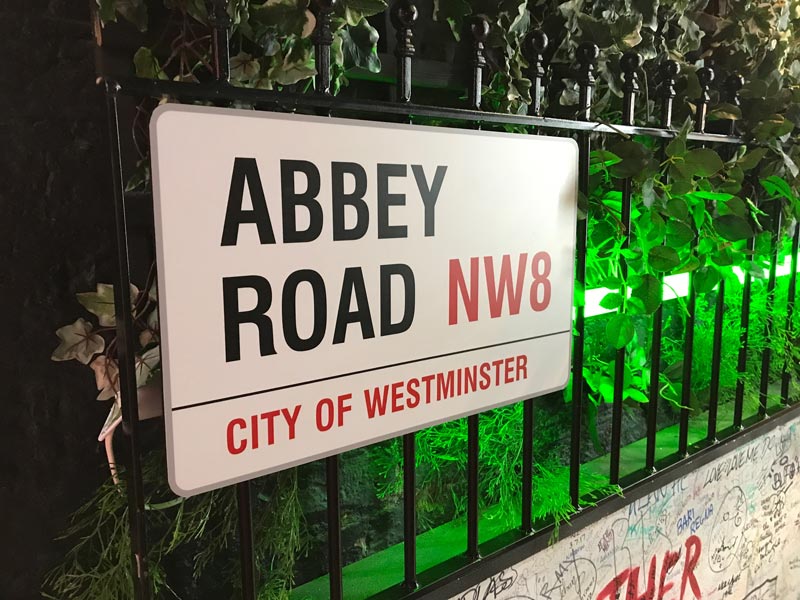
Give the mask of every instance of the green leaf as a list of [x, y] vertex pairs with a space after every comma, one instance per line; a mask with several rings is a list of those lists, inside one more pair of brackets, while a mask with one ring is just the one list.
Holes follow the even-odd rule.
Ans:
[[697, 293], [702, 294], [711, 292], [719, 282], [721, 278], [719, 271], [713, 267], [703, 267], [696, 270], [693, 276], [694, 287]]
[[692, 272], [701, 267], [701, 263], [699, 259], [694, 255], [690, 255], [674, 272], [676, 274]]
[[656, 277], [650, 274], [646, 274], [641, 277], [641, 282], [632, 292], [631, 296], [640, 300], [644, 307], [645, 314], [651, 314], [655, 312], [661, 304], [663, 295], [663, 283]]
[[678, 156], [682, 156], [687, 152], [686, 142], [685, 138], [676, 137], [668, 144], [665, 150], [666, 154], [670, 157]]
[[337, 14], [343, 17], [348, 25], [352, 26], [356, 26], [365, 18], [386, 11], [387, 5], [384, 0], [341, 0], [336, 7]]
[[688, 225], [676, 220], [671, 220], [667, 223], [666, 234], [666, 243], [669, 247], [678, 249], [692, 242], [695, 237], [694, 231]]
[[689, 218], [689, 209], [685, 200], [681, 198], [672, 198], [667, 202], [666, 211], [670, 217], [683, 221]]
[[652, 157], [651, 151], [644, 145], [631, 140], [625, 140], [615, 144], [609, 149], [622, 160], [618, 163], [612, 166], [610, 170], [613, 176], [620, 178], [627, 178], [639, 174], [649, 163]]
[[690, 194], [691, 197], [700, 199], [720, 202], [724, 202], [732, 198], [732, 194], [726, 193], [708, 191], [698, 190]]
[[675, 249], [665, 246], [658, 246], [651, 249], [648, 256], [648, 262], [653, 269], [660, 272], [669, 272], [680, 264], [680, 257]]
[[631, 317], [625, 314], [615, 314], [609, 318], [606, 328], [606, 338], [608, 343], [616, 349], [620, 349], [626, 346], [633, 339], [635, 332]]
[[747, 218], [747, 206], [739, 197], [733, 197], [726, 202], [718, 204], [717, 209], [720, 215], [728, 214], [732, 214], [743, 218]]
[[649, 399], [648, 396], [639, 390], [634, 388], [629, 388], [624, 391], [625, 396], [629, 399], [641, 403], [649, 403]]
[[724, 165], [722, 160], [716, 152], [707, 148], [698, 148], [689, 151], [685, 156], [685, 166], [690, 170], [693, 175], [701, 177], [709, 177], [720, 171]]
[[761, 180], [760, 183], [767, 193], [772, 197], [781, 197], [791, 201], [795, 200], [795, 196], [791, 187], [785, 180], [775, 175], [774, 175]]
[[609, 310], [613, 310], [619, 308], [623, 303], [623, 297], [618, 293], [617, 292], [606, 294], [600, 302], [601, 307]]
[[753, 230], [749, 223], [744, 218], [731, 214], [718, 216], [714, 221], [714, 227], [720, 236], [730, 241], [738, 241], [751, 238], [754, 234]]
[[623, 160], [616, 155], [606, 150], [596, 150], [591, 153], [590, 159], [589, 174], [591, 175], [605, 170], [611, 166], [619, 163]]
[[794, 127], [793, 123], [779, 114], [775, 114], [767, 118], [756, 126], [753, 133], [755, 139], [760, 142], [764, 142], [781, 137], [791, 132]]
[[747, 152], [742, 158], [737, 161], [737, 165], [744, 171], [748, 171], [756, 167], [767, 152], [767, 148], [757, 148]]

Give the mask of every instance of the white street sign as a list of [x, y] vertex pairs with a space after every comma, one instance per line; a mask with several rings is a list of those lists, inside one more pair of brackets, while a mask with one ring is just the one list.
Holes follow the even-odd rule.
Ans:
[[168, 104], [158, 108], [150, 121], [161, 325], [162, 360], [170, 483], [176, 494], [192, 495], [564, 387], [569, 377], [577, 192], [577, 145], [569, 139], [404, 125]]

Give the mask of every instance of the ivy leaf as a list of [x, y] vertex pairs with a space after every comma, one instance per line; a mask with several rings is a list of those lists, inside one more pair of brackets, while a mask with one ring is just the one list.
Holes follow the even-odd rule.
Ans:
[[701, 177], [709, 177], [720, 171], [724, 165], [722, 160], [716, 152], [707, 148], [698, 148], [689, 151], [684, 158], [686, 167], [691, 170], [693, 175]]
[[88, 292], [76, 294], [78, 301], [91, 313], [98, 317], [99, 324], [104, 327], [115, 326], [115, 315], [114, 292], [112, 285], [102, 283], [98, 283], [96, 287], [96, 292]]
[[[98, 317], [99, 324], [104, 327], [111, 327], [115, 326], [115, 313], [114, 290], [113, 285], [101, 283], [98, 283], [95, 292], [86, 292], [76, 294], [77, 300], [91, 313]], [[136, 300], [140, 291], [132, 283], [130, 286], [130, 296], [132, 305]]]
[[96, 0], [99, 15], [101, 20], [105, 22], [117, 22], [117, 12], [135, 26], [139, 31], [144, 32], [147, 30], [148, 18], [147, 6], [144, 0]]
[[672, 270], [680, 264], [680, 258], [676, 250], [666, 246], [658, 246], [651, 249], [648, 256], [648, 261], [650, 265], [654, 270], [662, 272], [667, 272]]
[[352, 26], [356, 26], [367, 17], [386, 11], [387, 5], [384, 0], [342, 0], [337, 7], [348, 25]]
[[133, 60], [136, 76], [141, 78], [166, 80], [168, 77], [161, 67], [159, 62], [153, 53], [151, 49], [144, 47], [140, 47], [134, 55]]
[[653, 314], [661, 304], [663, 293], [663, 284], [658, 278], [650, 274], [644, 274], [641, 278], [641, 282], [632, 292], [632, 297], [640, 300], [643, 305], [645, 314]]
[[608, 343], [616, 349], [620, 349], [626, 346], [633, 339], [635, 332], [633, 324], [629, 315], [623, 314], [614, 314], [609, 320], [606, 327], [606, 338]]
[[102, 337], [92, 332], [92, 325], [82, 318], [78, 318], [73, 324], [62, 327], [56, 331], [56, 335], [60, 338], [61, 342], [50, 358], [55, 361], [77, 360], [83, 364], [88, 365], [96, 354], [101, 353], [105, 347], [105, 342]]
[[377, 53], [377, 43], [379, 35], [376, 29], [364, 18], [357, 27], [350, 26], [346, 27], [339, 32], [342, 39], [342, 47], [344, 54], [346, 67], [354, 66], [364, 68], [375, 74], [381, 71], [381, 62]]
[[298, 60], [292, 60], [292, 54], [290, 53], [284, 58], [275, 63], [268, 71], [268, 77], [276, 83], [283, 85], [290, 85], [302, 80], [312, 77], [316, 74], [316, 69], [314, 65], [314, 59], [309, 49], [305, 50]]
[[466, 0], [434, 0], [433, 15], [433, 20], [441, 22], [448, 22], [455, 40], [460, 42], [461, 31], [463, 24], [464, 18], [472, 13], [472, 9]]
[[260, 71], [260, 64], [258, 60], [253, 58], [251, 54], [245, 52], [241, 52], [235, 56], [231, 57], [230, 61], [231, 71], [230, 76], [233, 81], [248, 82], [256, 79]]
[[146, 385], [151, 373], [160, 363], [160, 346], [155, 346], [148, 350], [141, 355], [137, 355], [135, 361], [135, 369], [137, 388]]
[[112, 399], [119, 390], [119, 369], [115, 360], [109, 359], [104, 355], [100, 355], [91, 362], [90, 366], [94, 372], [95, 376], [96, 384], [99, 393], [96, 399], [100, 401]]
[[623, 303], [623, 297], [618, 293], [617, 292], [606, 294], [600, 302], [601, 307], [609, 310], [613, 310], [619, 308]]
[[753, 230], [750, 224], [743, 218], [733, 214], [728, 214], [717, 217], [714, 221], [714, 227], [720, 236], [730, 241], [737, 241], [752, 238], [754, 234]]

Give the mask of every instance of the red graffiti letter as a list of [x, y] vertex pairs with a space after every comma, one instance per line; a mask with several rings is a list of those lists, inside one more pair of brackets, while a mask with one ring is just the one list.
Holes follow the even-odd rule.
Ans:
[[687, 582], [689, 582], [695, 598], [701, 598], [701, 591], [694, 572], [700, 556], [702, 544], [698, 536], [692, 535], [685, 541], [686, 553], [686, 557], [682, 577], [680, 598], [683, 600]]
[[667, 550], [663, 559], [661, 573], [659, 583], [659, 591], [657, 600], [664, 600], [665, 595], [673, 586], [673, 582], [665, 583], [667, 574], [678, 562], [680, 555], [678, 552], [674, 552]]
[[618, 592], [627, 579], [630, 571], [630, 569], [625, 569], [616, 576], [601, 590], [596, 599], [597, 600], [616, 600]]

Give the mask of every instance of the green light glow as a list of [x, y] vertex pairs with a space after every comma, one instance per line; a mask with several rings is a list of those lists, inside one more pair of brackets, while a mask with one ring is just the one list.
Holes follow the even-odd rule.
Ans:
[[[689, 273], [668, 276], [664, 278], [663, 298], [664, 302], [688, 295], [689, 281]], [[609, 293], [614, 293], [618, 291], [607, 288], [596, 288], [586, 290], [585, 299], [585, 317], [591, 317], [616, 311], [616, 309], [607, 309], [599, 305], [601, 300]], [[781, 277], [791, 275], [791, 257], [789, 256], [780, 264], [776, 265], [776, 276]], [[740, 282], [744, 283], [744, 272], [738, 267], [734, 267], [733, 270]], [[766, 270], [763, 276], [767, 276]]]

